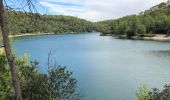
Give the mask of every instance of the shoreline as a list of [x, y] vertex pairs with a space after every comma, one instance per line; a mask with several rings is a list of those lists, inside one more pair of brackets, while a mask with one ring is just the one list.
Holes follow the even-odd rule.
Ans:
[[[37, 34], [31, 33], [25, 33], [27, 34], [24, 34], [12, 35], [7, 36], [11, 39], [19, 37], [30, 36], [34, 36], [47, 35], [55, 35], [55, 33], [35, 33]], [[0, 47], [0, 53], [1, 55], [4, 51], [4, 47]], [[2, 37], [0, 37], [0, 40], [2, 40]]]
[[[145, 40], [148, 41], [146, 40], [154, 41], [169, 42], [170, 42], [170, 36], [168, 36], [164, 34], [155, 34], [152, 36], [143, 36], [145, 37], [138, 36], [134, 36], [133, 35], [132, 40]], [[9, 35], [9, 37], [10, 39], [20, 37], [29, 36], [33, 36], [48, 35], [58, 35], [54, 33], [39, 33], [35, 34], [31, 33], [25, 33], [27, 34], [13, 35]], [[100, 34], [100, 36], [112, 36], [118, 39], [127, 39], [126, 36], [127, 35], [122, 35], [108, 34]], [[4, 48], [2, 47], [0, 47], [0, 53], [1, 55], [4, 51]], [[2, 39], [1, 37], [0, 40]]]
[[[170, 40], [170, 36], [168, 36], [165, 34], [153, 34], [153, 36], [142, 36], [144, 37], [138, 36], [134, 36], [130, 39], [137, 40], [146, 40], [159, 41], [163, 41], [167, 42], [165, 41], [169, 42]], [[127, 39], [126, 36], [127, 35], [122, 35], [108, 34], [104, 35], [106, 34], [100, 34], [100, 36], [112, 36], [118, 39]]]
[[[20, 37], [29, 36], [33, 36], [46, 35], [55, 35], [55, 33], [24, 33], [26, 34], [21, 34], [13, 35], [9, 35], [7, 36], [11, 39], [12, 38]], [[1, 35], [0, 40], [2, 40], [2, 36]]]
[[[170, 36], [168, 36], [165, 34], [154, 34], [154, 36], [143, 36], [145, 37], [137, 36], [133, 36], [132, 39], [137, 40], [146, 40], [161, 41], [170, 41]], [[33, 36], [48, 35], [58, 35], [54, 33], [35, 33], [37, 34], [33, 33], [25, 33], [25, 34], [11, 35], [7, 36], [10, 38], [14, 38], [28, 36]], [[109, 34], [100, 34], [100, 36], [111, 36], [115, 37], [119, 39], [126, 39], [126, 36], [125, 35], [121, 35]], [[2, 38], [1, 36], [0, 41]], [[0, 48], [1, 50], [1, 46]]]
[[[60, 35], [60, 34], [50, 33], [27, 33], [23, 34], [11, 35], [8, 36], [10, 40], [11, 39], [20, 37], [31, 36], [35, 36], [48, 35]], [[4, 53], [4, 47], [0, 47], [0, 54]], [[76, 34], [76, 32], [70, 32], [70, 34]], [[65, 34], [65, 35], [69, 33], [63, 33], [61, 34], [63, 35], [64, 34]], [[2, 40], [2, 36], [0, 36], [0, 40]], [[86, 33], [85, 31], [84, 33]]]
[[[68, 33], [59, 33], [61, 34], [53, 33], [27, 33], [23, 34], [11, 35], [7, 36], [10, 38], [22, 37], [27, 36], [34, 36], [47, 35], [63, 35], [72, 34], [76, 34], [80, 32], [70, 32]], [[87, 32], [81, 32], [84, 33], [89, 33]]]
[[27, 34], [22, 34], [14, 35], [10, 35], [7, 37], [12, 38], [20, 37], [29, 36], [33, 36], [46, 35], [55, 35], [55, 33], [35, 33], [37, 34], [29, 33], [25, 33]]
[[158, 34], [152, 37], [144, 37], [141, 39], [145, 40], [149, 40], [160, 41], [170, 41], [170, 36], [165, 35], [161, 34]]
[[168, 36], [165, 34], [155, 34], [152, 36], [142, 36], [144, 37], [137, 36], [133, 36], [132, 39], [137, 40], [146, 40], [159, 41], [163, 41], [167, 42], [165, 41], [169, 42], [170, 40], [170, 36]]

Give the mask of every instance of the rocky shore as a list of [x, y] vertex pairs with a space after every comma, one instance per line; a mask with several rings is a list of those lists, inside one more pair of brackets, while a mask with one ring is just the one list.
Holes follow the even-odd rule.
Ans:
[[170, 36], [159, 34], [156, 35], [152, 37], [143, 37], [144, 40], [149, 40], [162, 41], [170, 41]]
[[[148, 34], [150, 35], [139, 36], [135, 36], [131, 37], [131, 39], [138, 40], [148, 40], [161, 41], [170, 41], [170, 36], [168, 36], [165, 34]], [[107, 34], [100, 34], [100, 36], [112, 36], [119, 39], [127, 39], [126, 35], [121, 35]]]

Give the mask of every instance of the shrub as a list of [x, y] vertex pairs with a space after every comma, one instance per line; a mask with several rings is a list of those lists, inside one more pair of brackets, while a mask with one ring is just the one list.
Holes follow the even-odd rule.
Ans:
[[151, 91], [147, 91], [149, 90], [145, 87], [143, 87], [139, 88], [138, 93], [137, 91], [137, 96], [138, 100], [170, 100], [170, 85], [164, 85], [164, 89], [162, 90], [160, 90], [156, 88], [151, 89]]
[[[80, 99], [80, 97], [76, 90], [77, 86], [77, 81], [72, 75], [73, 73], [67, 70], [66, 67], [59, 66], [51, 64], [51, 65], [48, 70], [48, 73], [40, 73], [38, 70], [38, 64], [40, 64], [36, 61], [29, 61], [28, 56], [29, 55], [24, 55], [24, 56], [17, 58], [16, 63], [19, 77], [21, 82], [22, 94], [24, 100], [70, 100], [75, 100]], [[11, 83], [11, 79], [9, 67], [5, 62], [6, 62], [6, 58], [5, 55], [0, 55], [0, 66], [1, 64], [0, 70], [1, 74], [0, 75], [0, 100], [13, 100], [14, 97], [13, 86]]]
[[143, 85], [143, 86], [139, 88], [136, 95], [137, 95], [138, 100], [150, 100], [148, 99], [149, 95], [148, 96], [149, 91], [146, 85]]

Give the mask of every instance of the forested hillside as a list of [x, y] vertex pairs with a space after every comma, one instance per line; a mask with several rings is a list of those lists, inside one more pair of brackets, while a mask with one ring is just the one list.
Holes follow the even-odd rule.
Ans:
[[10, 30], [10, 34], [16, 34], [33, 33], [57, 33], [55, 34], [62, 33], [70, 33], [87, 32], [91, 32], [94, 30], [94, 26], [92, 22], [82, 19], [75, 17], [70, 16], [54, 15], [45, 15], [35, 14], [24, 12], [26, 13], [19, 11], [15, 11], [10, 9], [10, 11], [8, 8], [6, 15], [7, 13], [8, 19], [8, 23]]
[[99, 26], [98, 31], [102, 32], [104, 34], [116, 34], [120, 35], [125, 34], [129, 37], [136, 35], [140, 35], [153, 34], [170, 34], [170, 1], [169, 1], [165, 3], [162, 3], [151, 8], [150, 9], [140, 13], [141, 14], [136, 15], [132, 15], [123, 17], [115, 20], [110, 20], [99, 22], [96, 24]]
[[108, 34], [125, 35], [128, 37], [139, 35], [137, 36], [143, 36], [149, 34], [148, 36], [151, 34], [170, 34], [170, 1], [168, 1], [155, 6], [151, 8], [150, 9], [140, 13], [141, 14], [127, 16], [117, 19], [98, 22], [94, 23], [86, 20], [75, 17], [70, 16], [54, 15], [46, 15], [34, 14], [26, 12], [17, 11], [10, 9], [7, 10], [8, 22], [10, 30], [10, 34], [15, 34], [36, 33], [54, 33], [58, 34], [65, 33], [72, 33], [87, 32], [98, 31], [104, 34]]

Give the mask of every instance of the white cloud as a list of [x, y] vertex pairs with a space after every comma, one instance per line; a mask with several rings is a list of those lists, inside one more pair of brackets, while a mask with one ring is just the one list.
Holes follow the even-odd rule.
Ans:
[[[76, 16], [80, 14], [82, 11], [83, 13], [83, 9], [80, 7], [74, 6], [70, 6], [55, 4], [50, 3], [43, 1], [38, 2], [43, 6], [47, 7], [49, 10], [50, 11], [55, 12], [59, 14], [68, 15]], [[54, 1], [52, 0], [47, 0], [50, 1]]]
[[[131, 14], [136, 14], [143, 11], [148, 9], [153, 6], [162, 2], [166, 1], [168, 0], [41, 0], [40, 3], [41, 4], [44, 6], [48, 7], [49, 10], [55, 12], [60, 13], [66, 15], [71, 15], [75, 16], [89, 20], [94, 21], [98, 21], [103, 20], [112, 19], [120, 17]], [[76, 4], [81, 6], [69, 5], [61, 5], [56, 2], [58, 2], [70, 4]]]
[[82, 3], [81, 0], [42, 0], [40, 1], [49, 2], [58, 2], [67, 3], [78, 4]]

